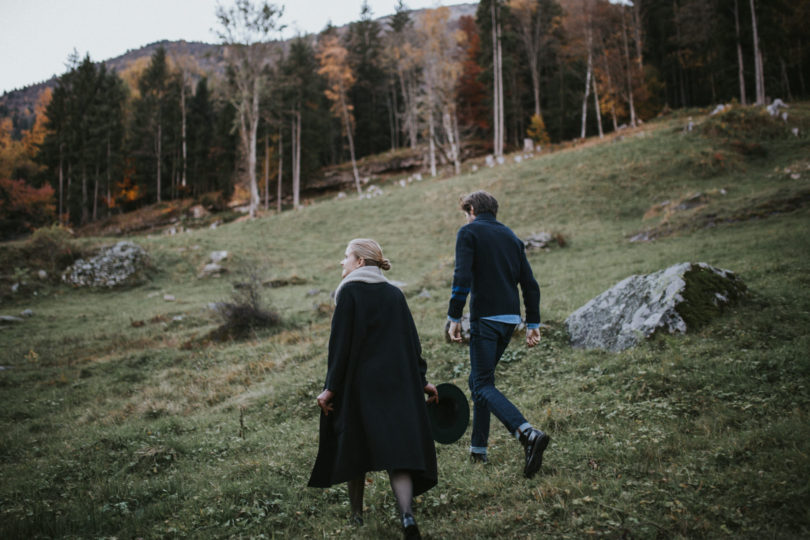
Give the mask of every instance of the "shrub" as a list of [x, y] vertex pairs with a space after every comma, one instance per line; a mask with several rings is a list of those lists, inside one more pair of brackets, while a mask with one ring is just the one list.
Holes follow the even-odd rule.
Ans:
[[53, 201], [54, 189], [47, 184], [40, 188], [34, 188], [22, 180], [0, 179], [0, 239], [6, 239], [29, 232], [35, 228], [52, 222], [55, 217], [55, 207]]
[[261, 291], [262, 280], [256, 270], [243, 271], [244, 279], [234, 283], [234, 290], [230, 301], [220, 302], [217, 306], [216, 312], [221, 320], [221, 325], [211, 334], [214, 339], [222, 340], [243, 338], [258, 329], [276, 326], [281, 322], [280, 315], [266, 307]]

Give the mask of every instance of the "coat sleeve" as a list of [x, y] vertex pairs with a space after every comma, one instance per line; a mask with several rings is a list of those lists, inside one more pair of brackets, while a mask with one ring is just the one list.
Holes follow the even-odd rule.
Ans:
[[461, 319], [463, 313], [463, 309], [472, 284], [474, 248], [472, 237], [463, 226], [457, 233], [455, 252], [455, 264], [451, 295], [448, 310], [448, 316], [455, 320]]
[[427, 382], [426, 376], [427, 368], [427, 364], [422, 355], [421, 343], [419, 338], [417, 329], [405, 297], [402, 294], [402, 305], [404, 310], [405, 318], [409, 326], [409, 330], [417, 355], [417, 361], [422, 387], [423, 389]]
[[324, 387], [337, 394], [343, 389], [352, 346], [352, 339], [354, 323], [355, 300], [353, 295], [344, 287], [339, 298], [333, 317], [328, 349], [328, 370]]
[[532, 270], [525, 253], [525, 248], [521, 245], [520, 253], [521, 261], [519, 282], [523, 294], [524, 304], [526, 312], [526, 324], [532, 324], [540, 323], [540, 291], [539, 286], [533, 275]]

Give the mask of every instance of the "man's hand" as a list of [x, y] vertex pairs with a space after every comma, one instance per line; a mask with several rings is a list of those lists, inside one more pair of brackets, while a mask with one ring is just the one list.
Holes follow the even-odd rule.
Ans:
[[448, 331], [449, 336], [452, 342], [462, 342], [462, 337], [461, 333], [462, 331], [461, 322], [456, 322], [450, 321], [450, 325]]
[[534, 347], [540, 340], [540, 332], [538, 327], [534, 329], [527, 329], [526, 334], [526, 342], [528, 347]]
[[326, 416], [335, 409], [331, 402], [334, 396], [334, 394], [331, 390], [325, 389], [322, 393], [318, 395], [317, 400], [318, 405]]
[[424, 393], [428, 395], [427, 403], [434, 403], [439, 404], [439, 398], [437, 389], [432, 383], [427, 383], [424, 387]]

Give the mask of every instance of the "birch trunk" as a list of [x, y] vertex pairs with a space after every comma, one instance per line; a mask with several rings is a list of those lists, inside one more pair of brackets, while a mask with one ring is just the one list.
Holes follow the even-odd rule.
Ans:
[[157, 201], [159, 204], [161, 201], [161, 175], [162, 169], [161, 165], [162, 149], [162, 126], [159, 118], [157, 127], [156, 150], [156, 167]]
[[625, 9], [626, 8], [622, 7], [622, 31], [624, 46], [625, 57], [627, 68], [627, 85], [628, 103], [630, 114], [630, 122], [632, 127], [636, 127], [637, 123], [636, 114], [634, 104], [633, 85], [632, 68], [632, 64], [630, 60], [628, 39], [627, 35]]
[[740, 36], [740, 28], [739, 17], [738, 0], [734, 0], [734, 12], [735, 26], [736, 44], [738, 63], [738, 72], [740, 95], [740, 102], [743, 106], [747, 104], [744, 71], [744, 61]]
[[353, 137], [352, 132], [350, 119], [347, 106], [345, 100], [345, 93], [341, 88], [340, 95], [340, 102], [348, 139], [350, 150], [350, 154], [355, 181], [358, 194], [362, 193], [360, 182], [359, 173], [356, 162]]
[[756, 104], [762, 106], [765, 102], [765, 90], [763, 68], [762, 57], [759, 42], [758, 30], [756, 16], [755, 0], [750, 0], [750, 5], [752, 21], [754, 52], [755, 72]]
[[255, 217], [257, 208], [259, 204], [259, 199], [256, 176], [256, 165], [257, 157], [256, 153], [257, 141], [257, 133], [259, 118], [259, 98], [260, 82], [258, 76], [253, 83], [252, 101], [249, 120], [250, 126], [250, 136], [248, 152], [248, 163], [250, 186], [250, 218]]
[[265, 138], [265, 156], [264, 179], [264, 209], [266, 212], [269, 208], [269, 178], [270, 156], [269, 134], [267, 134]]
[[279, 127], [279, 148], [278, 153], [279, 159], [277, 181], [277, 209], [278, 213], [282, 213], [282, 184], [283, 162], [283, 132], [281, 127]]
[[594, 98], [595, 109], [597, 120], [598, 132], [600, 139], [604, 137], [600, 104], [599, 99], [598, 88], [595, 75], [592, 78], [592, 83]]
[[182, 151], [182, 162], [181, 185], [184, 189], [187, 184], [187, 132], [186, 109], [185, 84], [186, 76], [184, 70], [181, 83], [181, 129]]
[[428, 115], [429, 143], [429, 157], [431, 177], [435, 177], [437, 175], [436, 162], [436, 156], [435, 133], [434, 121], [432, 108]]

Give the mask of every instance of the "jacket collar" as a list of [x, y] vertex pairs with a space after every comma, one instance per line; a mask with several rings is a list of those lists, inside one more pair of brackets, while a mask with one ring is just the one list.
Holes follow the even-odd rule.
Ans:
[[475, 220], [473, 221], [496, 221], [496, 219], [495, 215], [490, 212], [483, 212], [485, 213], [478, 214], [475, 216]]

